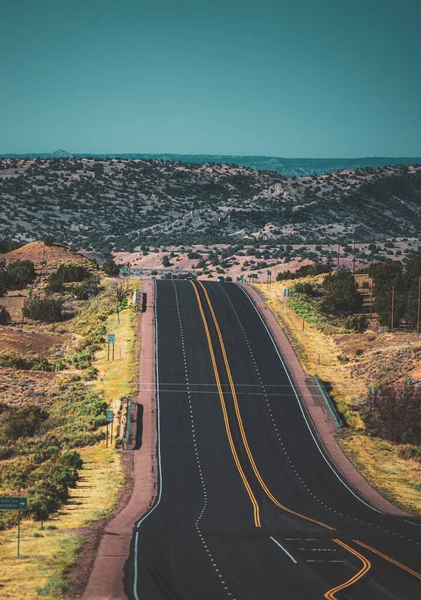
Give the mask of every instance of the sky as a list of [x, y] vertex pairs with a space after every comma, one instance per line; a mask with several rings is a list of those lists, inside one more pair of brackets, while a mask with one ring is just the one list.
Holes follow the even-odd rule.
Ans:
[[421, 78], [419, 74], [421, 55], [421, 2], [417, 0], [149, 0], [20, 0], [16, 2], [1, 1], [0, 48], [0, 153], [51, 152], [61, 148], [73, 153], [178, 153], [256, 155], [290, 157], [314, 157], [421, 156]]

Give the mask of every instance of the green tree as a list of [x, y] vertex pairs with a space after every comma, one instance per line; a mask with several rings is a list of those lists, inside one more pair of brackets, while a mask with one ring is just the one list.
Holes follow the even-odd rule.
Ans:
[[119, 266], [114, 262], [112, 258], [110, 258], [103, 264], [102, 269], [105, 274], [111, 277], [117, 277], [119, 274]]
[[405, 311], [403, 290], [404, 286], [403, 273], [403, 266], [399, 263], [389, 263], [381, 264], [377, 263], [370, 268], [370, 273], [373, 279], [374, 309], [377, 312], [380, 325], [390, 325], [391, 321], [392, 299], [392, 288], [395, 288], [394, 318], [396, 325], [404, 315]]
[[325, 295], [321, 307], [322, 311], [327, 313], [340, 314], [344, 315], [361, 311], [363, 301], [362, 297], [358, 292], [358, 287], [353, 275], [349, 270], [341, 269], [334, 273], [330, 273], [324, 280], [323, 284], [325, 291]]

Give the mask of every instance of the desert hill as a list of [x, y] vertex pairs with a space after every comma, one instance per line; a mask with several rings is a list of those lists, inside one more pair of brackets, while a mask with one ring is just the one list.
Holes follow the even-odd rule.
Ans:
[[34, 264], [37, 271], [40, 271], [43, 267], [45, 272], [54, 271], [62, 264], [68, 262], [84, 264], [89, 267], [92, 263], [86, 258], [72, 249], [56, 245], [48, 246], [41, 242], [31, 242], [17, 249], [0, 256], [5, 259], [7, 265], [16, 261], [31, 260]]
[[88, 159], [68, 157], [52, 159], [4, 159], [0, 161], [0, 236], [26, 241], [39, 239], [45, 231], [51, 233], [60, 241], [65, 241], [88, 251], [132, 251], [137, 247], [194, 244], [236, 243], [275, 240], [281, 244], [317, 244], [349, 241], [355, 227], [359, 240], [372, 241], [398, 237], [418, 238], [421, 234], [421, 165], [384, 167], [341, 171], [324, 175], [298, 178], [287, 178], [273, 171], [258, 171], [243, 167], [217, 164], [199, 164], [152, 160]]

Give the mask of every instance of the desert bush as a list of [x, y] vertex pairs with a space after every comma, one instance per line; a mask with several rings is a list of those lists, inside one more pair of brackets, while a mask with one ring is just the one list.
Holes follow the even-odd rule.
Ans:
[[111, 277], [116, 277], [118, 276], [120, 271], [119, 266], [111, 259], [113, 258], [110, 258], [103, 264], [102, 269], [105, 274]]
[[81, 300], [87, 300], [99, 294], [100, 289], [99, 282], [100, 284], [99, 278], [94, 276], [78, 284], [73, 285], [68, 288], [68, 292], [72, 294], [76, 299]]
[[58, 274], [59, 273], [55, 272], [50, 275], [47, 281], [47, 287], [48, 291], [52, 292], [57, 293], [62, 291], [64, 287], [63, 282], [61, 278]]
[[398, 447], [398, 453], [399, 457], [406, 459], [413, 459], [417, 460], [421, 462], [421, 445], [405, 444]]
[[349, 358], [347, 356], [340, 354], [337, 355], [337, 359], [341, 364], [345, 364], [349, 362]]
[[0, 307], [0, 325], [4, 325], [10, 322], [10, 315], [6, 308], [2, 307]]
[[62, 313], [63, 299], [57, 298], [35, 294], [30, 297], [26, 298], [22, 312], [24, 316], [34, 320], [48, 322], [56, 322], [62, 320]]
[[90, 274], [89, 269], [85, 266], [74, 263], [62, 263], [56, 273], [56, 275], [63, 283], [76, 282], [81, 282], [89, 278]]
[[348, 329], [353, 331], [357, 333], [361, 333], [367, 330], [369, 321], [367, 316], [363, 314], [357, 314], [353, 315], [349, 315], [345, 320], [345, 327]]
[[9, 281], [8, 288], [17, 290], [24, 289], [28, 285], [34, 281], [36, 275], [35, 271], [35, 267], [33, 262], [29, 260], [25, 260], [21, 261], [16, 261], [8, 265], [7, 270]]
[[305, 283], [297, 282], [291, 286], [290, 293], [292, 295], [298, 294], [302, 294], [307, 296], [311, 296], [313, 294], [314, 290], [314, 286], [309, 283]]
[[46, 357], [38, 355], [23, 356], [14, 352], [0, 353], [0, 366], [10, 368], [14, 368], [22, 370], [29, 370], [52, 371], [59, 370], [54, 363], [50, 362]]
[[0, 426], [0, 439], [6, 440], [15, 440], [21, 437], [32, 437], [39, 431], [40, 427], [48, 418], [48, 413], [37, 405], [28, 405], [22, 407], [16, 408], [9, 407], [8, 410], [3, 410]]
[[126, 281], [114, 281], [109, 288], [109, 294], [112, 299], [114, 303], [120, 304], [125, 299], [126, 299], [130, 291], [130, 284]]
[[421, 413], [421, 386], [408, 378], [406, 381], [394, 385], [388, 384], [383, 384], [369, 388], [366, 404], [367, 410], [365, 418], [368, 429], [375, 434], [397, 444], [421, 444], [421, 421], [419, 417]]
[[45, 245], [46, 246], [50, 247], [54, 245], [55, 241], [55, 240], [54, 236], [50, 234], [45, 234], [44, 237], [43, 241]]

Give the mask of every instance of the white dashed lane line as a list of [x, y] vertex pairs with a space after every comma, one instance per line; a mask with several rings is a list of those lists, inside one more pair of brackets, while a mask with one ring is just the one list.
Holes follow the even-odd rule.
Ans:
[[[398, 534], [382, 527], [347, 515], [338, 510], [334, 509], [316, 496], [310, 489], [303, 480], [294, 465], [286, 449], [282, 440], [277, 426], [266, 390], [264, 385], [252, 350], [246, 333], [243, 327], [243, 325], [233, 304], [230, 297], [224, 288], [222, 288], [234, 313], [242, 332], [256, 372], [269, 414], [276, 435], [285, 456], [293, 472], [301, 484], [312, 497], [315, 500], [326, 509], [335, 514], [349, 520], [357, 521], [361, 524], [371, 527], [392, 535], [398, 536]], [[420, 542], [413, 540], [402, 535], [399, 535], [400, 538], [420, 546]]]
[[202, 470], [196, 439], [193, 409], [188, 375], [187, 358], [185, 350], [183, 325], [182, 324], [177, 290], [174, 280], [173, 283], [176, 300], [176, 304], [182, 343], [183, 360], [185, 365], [185, 374], [187, 390], [187, 394], [191, 424], [193, 444], [199, 475], [201, 481], [204, 503], [202, 508], [195, 522], [195, 528], [211, 564], [220, 583], [227, 596], [232, 600], [236, 600], [227, 585], [207, 544], [200, 527], [200, 522], [206, 510], [208, 502], [208, 496]]

